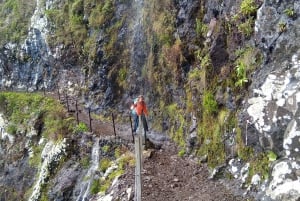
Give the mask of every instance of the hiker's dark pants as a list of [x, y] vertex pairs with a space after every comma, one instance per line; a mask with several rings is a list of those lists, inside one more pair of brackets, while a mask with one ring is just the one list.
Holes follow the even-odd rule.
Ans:
[[[141, 115], [141, 117], [144, 129], [144, 132], [148, 131], [148, 127], [145, 115]], [[134, 118], [134, 127], [133, 131], [136, 132], [137, 129], [139, 124], [139, 117], [137, 114]]]

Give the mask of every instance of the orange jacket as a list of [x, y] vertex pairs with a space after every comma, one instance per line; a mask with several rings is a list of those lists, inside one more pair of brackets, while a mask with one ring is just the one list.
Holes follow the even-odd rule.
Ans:
[[145, 102], [143, 101], [139, 101], [136, 103], [136, 107], [135, 107], [137, 115], [141, 115], [143, 114], [148, 115], [147, 107]]

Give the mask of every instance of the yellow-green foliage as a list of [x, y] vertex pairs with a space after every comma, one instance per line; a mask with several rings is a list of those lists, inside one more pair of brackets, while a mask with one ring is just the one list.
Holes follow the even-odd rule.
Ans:
[[80, 160], [80, 163], [83, 168], [86, 169], [89, 167], [90, 163], [90, 158], [88, 156], [84, 156], [86, 157], [82, 157]]
[[203, 110], [206, 115], [212, 115], [218, 111], [218, 106], [216, 101], [213, 95], [210, 91], [206, 90], [205, 92], [204, 90], [203, 98], [202, 107], [203, 105]]
[[[185, 147], [186, 143], [186, 141], [184, 133], [184, 126], [186, 122], [185, 121], [182, 114], [179, 113], [180, 114], [175, 115], [174, 123], [171, 129], [171, 130], [170, 134], [173, 140], [181, 147]], [[178, 113], [178, 111], [176, 112]]]
[[247, 180], [249, 184], [251, 181], [252, 176], [256, 174], [260, 175], [263, 181], [264, 180], [269, 178], [269, 158], [267, 154], [265, 153], [258, 153], [257, 155], [252, 158], [251, 157], [250, 163], [249, 178], [248, 176]]
[[1, 1], [0, 4], [0, 44], [1, 46], [9, 41], [16, 42], [16, 43], [22, 41], [20, 40], [24, 40], [27, 35], [28, 30], [30, 23], [30, 19], [34, 11], [36, 1], [32, 0], [23, 1], [17, 0], [9, 0], [5, 1]]
[[254, 33], [254, 19], [255, 18], [251, 17], [249, 18], [242, 23], [238, 25], [238, 29], [244, 36], [249, 37]]
[[181, 110], [178, 108], [176, 103], [175, 103], [166, 107], [166, 111], [168, 116], [169, 121], [172, 123], [172, 126], [170, 130], [170, 135], [173, 140], [180, 146], [183, 147], [185, 146], [185, 142], [184, 131], [183, 129], [186, 122], [185, 121]]
[[89, 130], [88, 126], [84, 123], [83, 122], [79, 122], [79, 124], [74, 127], [73, 132], [73, 133], [78, 134], [78, 133], [87, 132]]
[[34, 146], [32, 147], [33, 157], [30, 157], [29, 159], [29, 163], [31, 167], [39, 167], [39, 166], [41, 162], [41, 157], [40, 157], [42, 150], [42, 146]]
[[247, 161], [251, 158], [253, 157], [254, 151], [252, 147], [246, 146], [245, 145], [243, 139], [242, 133], [240, 127], [236, 128], [236, 146], [238, 157], [242, 159], [243, 161]]
[[241, 49], [236, 51], [237, 59], [235, 63], [236, 63], [236, 78], [237, 76], [236, 86], [242, 87], [244, 84], [244, 83], [248, 82], [248, 75], [256, 69], [261, 64], [262, 60], [262, 56], [259, 50], [255, 48], [251, 47], [247, 47], [243, 49]]
[[39, 124], [43, 126], [43, 133], [44, 137], [54, 140], [61, 138], [71, 132], [71, 130], [75, 124], [74, 123], [74, 119], [70, 118], [66, 118], [66, 112], [63, 106], [61, 105], [54, 99], [45, 97], [39, 94], [22, 93], [10, 92], [0, 92], [0, 109], [8, 120], [13, 127], [9, 129], [15, 133], [20, 129], [24, 130], [30, 130], [29, 125], [34, 126], [29, 123], [32, 119], [37, 120]]
[[258, 6], [256, 4], [255, 0], [243, 0], [240, 7], [241, 11], [241, 13], [245, 16], [254, 15], [256, 12], [258, 8]]
[[[92, 194], [96, 194], [99, 192], [106, 192], [106, 191], [110, 186], [115, 178], [121, 176], [124, 172], [127, 165], [128, 167], [128, 165], [132, 167], [134, 164], [134, 156], [129, 153], [130, 152], [126, 152], [119, 158], [117, 158], [116, 162], [118, 166], [118, 168], [111, 173], [107, 178], [103, 178], [94, 180], [91, 187], [91, 192]], [[101, 171], [105, 171], [112, 163], [113, 162], [108, 159], [103, 159], [100, 161], [100, 165], [103, 168], [99, 167]]]
[[106, 170], [110, 167], [111, 163], [111, 162], [108, 158], [104, 158], [102, 159], [101, 159], [99, 167], [99, 170], [104, 173], [105, 173]]
[[201, 144], [201, 145], [198, 151], [198, 155], [202, 156], [206, 155], [208, 158], [208, 165], [211, 167], [215, 167], [225, 162], [225, 158], [226, 158], [224, 149], [223, 136], [222, 138], [223, 131], [221, 127], [218, 123], [218, 119], [211, 115], [204, 114], [203, 119], [201, 123], [198, 127], [198, 136], [200, 140]]
[[197, 18], [196, 21], [196, 32], [198, 36], [202, 36], [205, 37], [205, 33], [206, 34], [208, 30], [208, 26], [202, 22], [203, 21]]
[[148, 13], [153, 24], [153, 30], [157, 37], [161, 45], [168, 44], [169, 46], [172, 42], [172, 36], [175, 30], [174, 26], [175, 22], [175, 16], [172, 10], [168, 10], [169, 7], [171, 7], [171, 3], [169, 3], [169, 0], [165, 0], [167, 1], [155, 2], [150, 2], [152, 3], [154, 8]]
[[263, 180], [268, 178], [269, 176], [269, 163], [276, 159], [276, 154], [270, 151], [265, 153], [264, 152], [260, 153], [254, 153], [254, 151], [252, 147], [248, 146], [245, 145], [242, 137], [242, 133], [240, 128], [236, 128], [236, 147], [238, 155], [238, 157], [242, 159], [245, 162], [250, 162], [250, 166], [249, 175], [247, 178], [247, 183], [250, 183], [251, 181], [252, 176], [256, 174], [260, 175]]
[[284, 12], [287, 16], [291, 18], [295, 17], [296, 13], [294, 9], [292, 8], [287, 8], [289, 9], [285, 9]]

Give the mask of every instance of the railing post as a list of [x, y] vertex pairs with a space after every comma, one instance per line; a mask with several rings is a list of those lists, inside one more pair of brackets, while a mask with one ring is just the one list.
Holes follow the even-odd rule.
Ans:
[[132, 116], [131, 115], [129, 116], [130, 118], [131, 131], [132, 137], [132, 141], [134, 144], [134, 138], [133, 129], [132, 120]]
[[77, 125], [79, 124], [79, 116], [78, 107], [77, 98], [75, 102], [76, 115]]
[[61, 100], [59, 89], [58, 87], [57, 90], [59, 101]]
[[68, 95], [65, 91], [65, 95], [67, 107], [67, 111], [69, 112], [69, 110], [70, 112], [68, 99]]
[[89, 120], [90, 132], [92, 132], [92, 122], [91, 113], [91, 109], [89, 108], [88, 110]]
[[112, 112], [112, 115], [113, 127], [115, 139], [116, 139], [116, 132], [115, 127], [114, 114]]
[[139, 125], [137, 130], [137, 134], [136, 134], [134, 139], [135, 145], [136, 164], [135, 173], [135, 195], [136, 201], [141, 201], [142, 187], [142, 179], [141, 175], [142, 167], [142, 135], [143, 127], [142, 125], [141, 116], [139, 116]]

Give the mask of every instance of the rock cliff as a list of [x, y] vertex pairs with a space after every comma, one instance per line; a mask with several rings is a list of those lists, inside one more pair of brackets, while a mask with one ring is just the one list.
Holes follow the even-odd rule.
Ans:
[[[143, 93], [151, 109], [149, 119], [152, 129], [167, 133], [178, 146], [182, 155], [194, 157], [201, 162], [206, 162], [212, 171], [212, 177], [229, 174], [241, 183], [241, 187], [258, 200], [296, 200], [300, 198], [299, 112], [300, 54], [299, 49], [300, 17], [300, 2], [293, 0], [282, 1], [278, 0], [213, 0], [207, 1], [169, 0], [158, 2], [139, 0], [83, 0], [65, 1], [51, 0], [21, 1], [11, 0], [0, 3], [1, 14], [0, 59], [0, 86], [3, 91], [50, 92], [58, 92], [79, 102], [88, 110], [105, 118], [113, 111], [121, 123], [125, 121], [130, 100]], [[86, 181], [87, 188], [82, 189], [76, 179], [84, 177], [85, 170], [80, 168], [83, 164], [74, 159], [78, 155], [70, 153], [80, 147], [78, 154], [85, 159], [94, 146], [96, 138], [84, 135], [76, 139], [66, 134], [57, 144], [43, 135], [46, 127], [42, 120], [44, 114], [32, 117], [28, 126], [22, 121], [11, 123], [16, 120], [9, 115], [7, 104], [0, 98], [2, 115], [0, 119], [1, 133], [0, 153], [1, 179], [1, 199], [10, 198], [27, 198], [31, 200], [42, 199], [46, 194], [51, 201], [83, 196], [91, 188]], [[32, 153], [41, 154], [40, 167], [33, 167], [29, 163]], [[102, 178], [104, 173], [92, 169], [89, 177]], [[61, 183], [54, 175], [67, 175]], [[45, 194], [48, 184], [53, 187]], [[28, 191], [27, 186], [33, 186], [32, 191]], [[22, 178], [22, 182], [18, 184], [18, 178]], [[14, 191], [8, 190], [14, 185]]]

